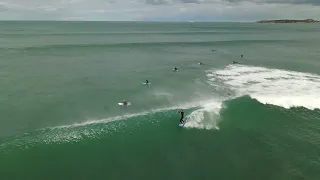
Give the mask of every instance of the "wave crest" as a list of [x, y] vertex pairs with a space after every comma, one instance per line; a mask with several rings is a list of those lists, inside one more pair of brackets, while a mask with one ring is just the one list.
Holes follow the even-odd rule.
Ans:
[[257, 67], [241, 65], [230, 65], [222, 69], [215, 69], [208, 71], [209, 83], [214, 84], [217, 80], [222, 81], [224, 85], [228, 86], [231, 90], [235, 91], [238, 96], [248, 95], [253, 98], [264, 104], [270, 104], [280, 106], [285, 108], [298, 107], [304, 107], [312, 110], [320, 108], [320, 84], [319, 86], [320, 79], [319, 75], [307, 73], [276, 69], [270, 69], [262, 67]]

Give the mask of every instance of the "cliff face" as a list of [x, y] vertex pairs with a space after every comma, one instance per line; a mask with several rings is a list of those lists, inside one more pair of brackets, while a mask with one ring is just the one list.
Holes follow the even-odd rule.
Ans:
[[282, 20], [263, 20], [255, 22], [257, 23], [300, 23], [309, 24], [316, 23], [320, 23], [320, 21], [313, 20], [313, 19], [297, 20], [292, 20], [284, 19]]

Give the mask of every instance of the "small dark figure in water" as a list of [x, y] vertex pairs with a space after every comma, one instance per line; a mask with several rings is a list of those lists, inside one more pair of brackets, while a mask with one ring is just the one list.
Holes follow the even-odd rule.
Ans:
[[201, 62], [199, 62], [199, 65], [203, 65], [203, 63]]
[[231, 63], [236, 64], [240, 64], [238, 62], [234, 61]]
[[123, 100], [123, 105], [126, 105], [124, 106], [128, 105], [128, 102], [126, 100]]
[[174, 69], [174, 71], [177, 71], [178, 70], [175, 66]]
[[149, 82], [150, 81], [146, 80], [146, 84], [149, 84]]
[[212, 49], [213, 52], [216, 50]]
[[243, 55], [241, 53], [241, 58], [243, 58]]
[[181, 109], [177, 112], [180, 113], [181, 116], [180, 121], [181, 124], [185, 122], [183, 121], [184, 115], [184, 111], [185, 110]]

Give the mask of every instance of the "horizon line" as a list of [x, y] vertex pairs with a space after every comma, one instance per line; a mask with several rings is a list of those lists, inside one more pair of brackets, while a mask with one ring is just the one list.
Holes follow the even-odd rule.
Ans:
[[119, 20], [115, 21], [111, 20], [0, 20], [0, 22], [159, 22], [172, 23], [176, 22], [189, 23], [226, 23], [253, 23], [257, 21], [204, 21], [198, 20], [200, 21], [194, 20], [173, 20], [168, 21], [166, 20]]

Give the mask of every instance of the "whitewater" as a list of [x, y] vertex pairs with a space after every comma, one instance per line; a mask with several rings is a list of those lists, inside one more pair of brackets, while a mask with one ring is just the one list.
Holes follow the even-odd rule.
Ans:
[[[186, 122], [185, 127], [186, 129], [190, 128], [212, 130], [219, 130], [219, 122], [221, 119], [219, 114], [222, 108], [228, 108], [223, 102], [239, 98], [245, 96], [249, 96], [263, 104], [269, 104], [285, 108], [302, 107], [312, 110], [320, 108], [320, 104], [317, 100], [320, 94], [320, 76], [315, 74], [306, 73], [267, 68], [242, 65], [229, 65], [220, 69], [211, 69], [206, 71], [207, 81], [214, 89], [218, 82], [220, 87], [225, 85], [229, 90], [227, 96], [214, 98], [207, 100], [198, 101], [181, 104], [174, 106], [165, 108], [153, 109], [147, 111], [94, 120], [90, 119], [83, 122], [53, 127], [48, 127], [39, 131], [44, 133], [42, 138], [34, 138], [37, 140], [28, 140], [27, 144], [40, 142], [51, 143], [75, 141], [79, 141], [84, 137], [97, 137], [101, 132], [120, 131], [124, 124], [112, 125], [108, 128], [98, 130], [93, 126], [100, 124], [110, 123], [114, 121], [124, 121], [131, 120], [135, 118], [140, 118], [155, 123], [160, 120], [144, 118], [142, 117], [149, 117], [157, 113], [161, 113], [165, 114], [170, 113], [174, 116], [178, 119], [178, 115], [172, 114], [180, 109], [186, 109], [190, 111], [185, 118]], [[57, 135], [55, 131], [65, 132]], [[75, 131], [70, 129], [80, 128], [80, 130]]]
[[[142, 116], [158, 112], [163, 112], [173, 110], [198, 108], [186, 116], [187, 122], [184, 127], [206, 129], [218, 129], [219, 111], [224, 107], [223, 103], [224, 101], [247, 95], [257, 100], [261, 103], [279, 106], [284, 108], [299, 107], [303, 107], [312, 110], [320, 108], [320, 101], [318, 101], [320, 96], [320, 75], [307, 73], [268, 68], [242, 65], [234, 65], [230, 64], [223, 68], [219, 69], [213, 69], [207, 70], [208, 83], [215, 89], [217, 82], [220, 86], [225, 85], [233, 94], [229, 93], [227, 98], [226, 96], [198, 102], [192, 102], [168, 108], [154, 109], [149, 111], [97, 120], [89, 120], [83, 123], [54, 127], [57, 128], [67, 128], [77, 126], [83, 126], [95, 123], [105, 123], [117, 120], [123, 120], [138, 116]], [[204, 113], [209, 113], [207, 118], [212, 120], [205, 120]]]

